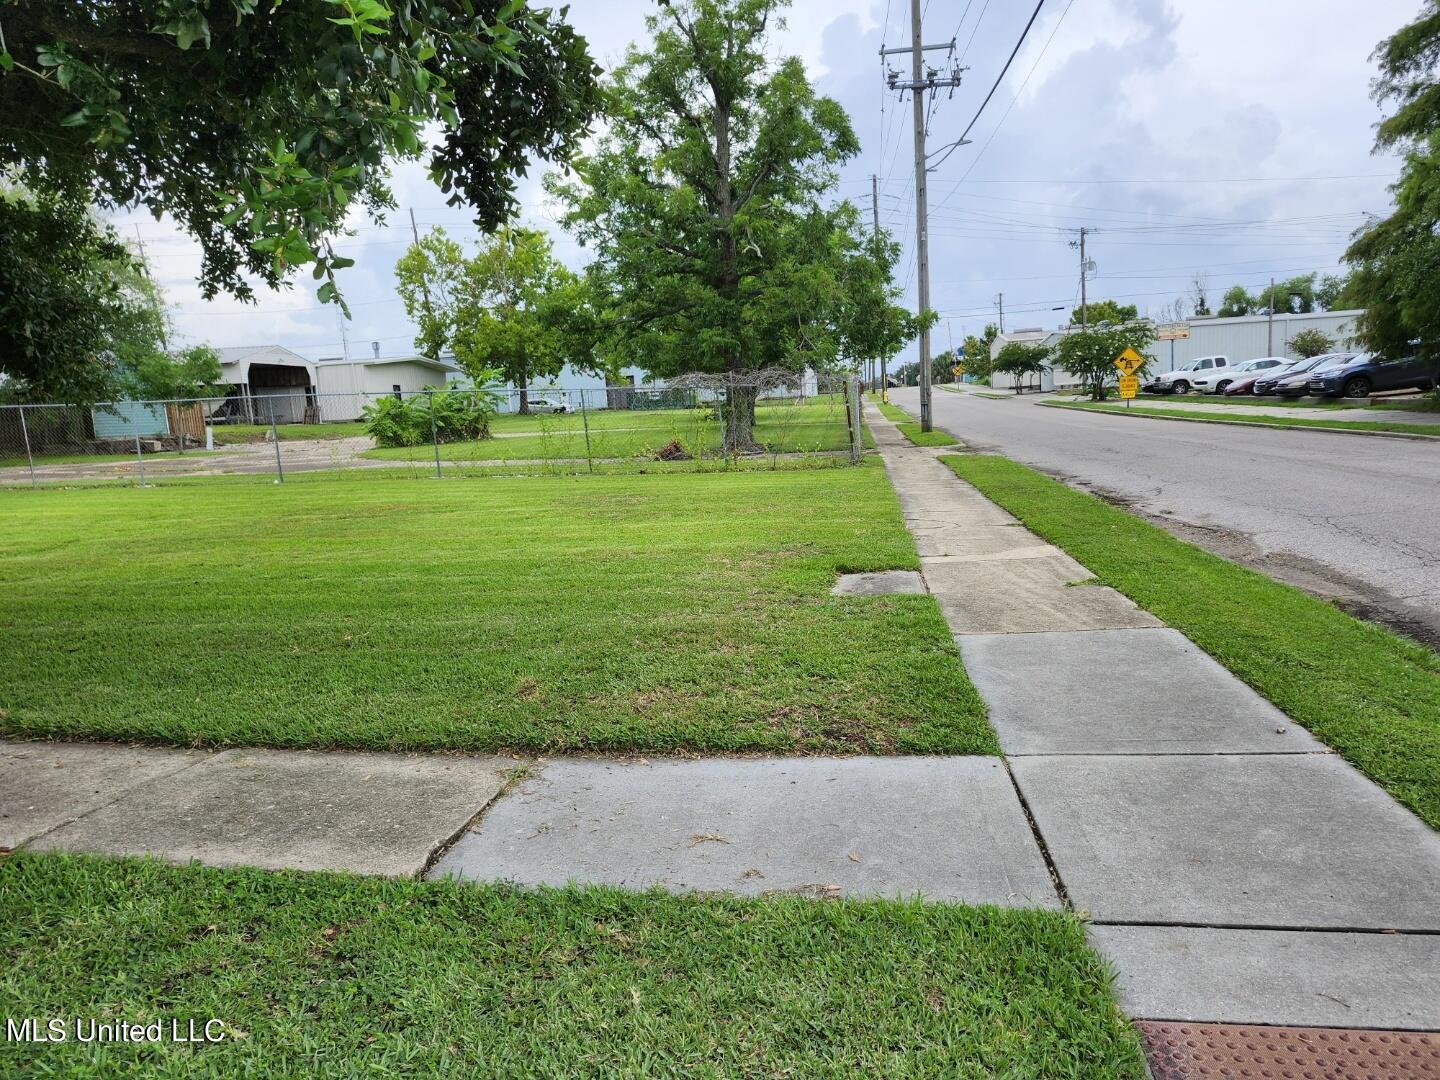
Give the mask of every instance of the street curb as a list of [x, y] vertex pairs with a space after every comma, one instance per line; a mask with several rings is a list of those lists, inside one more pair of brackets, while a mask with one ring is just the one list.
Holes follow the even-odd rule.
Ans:
[[1440, 435], [1358, 429], [1346, 427], [1307, 425], [1269, 424], [1252, 421], [1204, 418], [1179, 414], [1160, 416], [1153, 413], [1130, 413], [1120, 410], [1096, 410], [1059, 402], [1039, 402], [1042, 407], [1062, 409], [1087, 413], [1099, 413], [1105, 415], [1127, 415], [1133, 418], [1175, 420], [1184, 422], [1294, 431], [1330, 433], [1422, 441], [1440, 441]]

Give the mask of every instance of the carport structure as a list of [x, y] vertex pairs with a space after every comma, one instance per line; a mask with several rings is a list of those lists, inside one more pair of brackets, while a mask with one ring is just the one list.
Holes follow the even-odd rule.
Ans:
[[232, 387], [225, 403], [214, 412], [247, 423], [267, 423], [273, 418], [278, 423], [301, 423], [315, 407], [316, 368], [314, 364], [289, 349], [273, 346], [234, 347], [218, 349], [223, 381]]

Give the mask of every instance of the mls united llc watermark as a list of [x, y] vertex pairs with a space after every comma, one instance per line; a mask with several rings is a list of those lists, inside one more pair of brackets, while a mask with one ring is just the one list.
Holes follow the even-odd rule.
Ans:
[[7, 1017], [5, 1021], [6, 1042], [50, 1043], [125, 1043], [134, 1044], [167, 1042], [182, 1043], [216, 1043], [224, 1041], [227, 1035], [225, 1023], [219, 1019], [159, 1020], [147, 1023], [89, 1018], [31, 1017], [17, 1019]]

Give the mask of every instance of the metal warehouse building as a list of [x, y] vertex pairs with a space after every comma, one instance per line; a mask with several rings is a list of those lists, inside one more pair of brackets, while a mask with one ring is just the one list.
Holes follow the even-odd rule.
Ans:
[[[1147, 351], [1153, 372], [1171, 371], [1201, 356], [1224, 355], [1233, 363], [1268, 356], [1298, 357], [1290, 347], [1291, 339], [1302, 330], [1317, 329], [1336, 340], [1338, 348], [1349, 347], [1355, 328], [1355, 320], [1364, 312], [1357, 310], [1248, 316], [1228, 318], [1211, 316], [1195, 318], [1163, 328], [1188, 335], [1154, 342]], [[1052, 347], [1078, 326], [1055, 331], [1019, 330], [997, 336], [990, 349], [993, 358], [1008, 341], [1042, 342]], [[1057, 368], [1045, 373], [1038, 384], [1042, 390], [1078, 385], [1080, 379], [1064, 369]], [[996, 372], [991, 383], [996, 388], [1012, 389], [1015, 384], [1010, 376]]]

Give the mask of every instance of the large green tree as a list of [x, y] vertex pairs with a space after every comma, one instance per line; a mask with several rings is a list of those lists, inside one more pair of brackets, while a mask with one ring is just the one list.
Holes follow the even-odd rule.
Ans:
[[837, 102], [815, 93], [798, 58], [776, 57], [771, 33], [782, 5], [778, 0], [673, 0], [647, 21], [653, 38], [647, 48], [632, 47], [607, 84], [608, 127], [591, 155], [578, 161], [575, 178], [551, 177], [550, 188], [567, 206], [563, 224], [595, 252], [585, 276], [592, 295], [598, 352], [633, 356], [658, 376], [703, 372], [723, 376], [727, 389], [724, 444], [727, 451], [752, 451], [755, 387], [744, 383], [748, 372], [774, 366], [796, 369], [835, 362], [849, 337], [855, 350], [862, 347], [853, 331], [844, 330], [849, 287], [857, 282], [855, 208], [828, 201], [838, 165], [859, 150], [849, 120]]
[[[1113, 363], [1127, 347], [1142, 353], [1155, 339], [1154, 327], [1150, 323], [1138, 322], [1122, 326], [1073, 332], [1064, 336], [1054, 350], [1053, 366], [1080, 376], [1082, 385], [1094, 401], [1103, 400], [1120, 373]], [[1148, 360], [1136, 373], [1143, 376], [1148, 368]]]
[[8, 397], [36, 401], [91, 402], [121, 396], [124, 366], [159, 348], [163, 322], [145, 271], [113, 229], [95, 220], [84, 198], [32, 193], [13, 187], [0, 187], [0, 367]]
[[1359, 341], [1371, 350], [1398, 356], [1418, 348], [1425, 357], [1435, 358], [1440, 340], [1440, 0], [1426, 0], [1417, 18], [1379, 45], [1374, 55], [1380, 72], [1372, 87], [1376, 101], [1395, 110], [1377, 126], [1376, 151], [1404, 151], [1401, 177], [1392, 187], [1396, 208], [1388, 217], [1372, 221], [1356, 235], [1344, 258], [1354, 269], [1344, 293], [1347, 303], [1366, 308], [1356, 327]]
[[498, 371], [519, 390], [519, 412], [529, 413], [528, 385], [534, 378], [558, 375], [565, 358], [560, 335], [546, 308], [548, 298], [557, 291], [570, 290], [576, 277], [553, 257], [551, 241], [545, 233], [531, 229], [506, 226], [482, 240], [476, 253], [467, 257], [462, 247], [438, 227], [408, 249], [396, 265], [398, 290], [409, 315], [418, 325], [417, 347], [433, 358], [448, 350], [472, 378], [484, 381]]
[[387, 181], [388, 162], [425, 157], [452, 204], [473, 207], [478, 224], [494, 228], [515, 208], [515, 182], [533, 156], [562, 161], [571, 152], [598, 103], [598, 70], [561, 10], [532, 8], [521, 0], [304, 0], [282, 3], [241, 0], [11, 0], [0, 4], [0, 117], [0, 169], [12, 170], [31, 191], [110, 207], [138, 205], [179, 222], [202, 246], [202, 292], [250, 296], [252, 278], [274, 286], [312, 263], [323, 300], [337, 297], [332, 271], [348, 263], [334, 254], [329, 241], [356, 205], [374, 214], [393, 204]]

